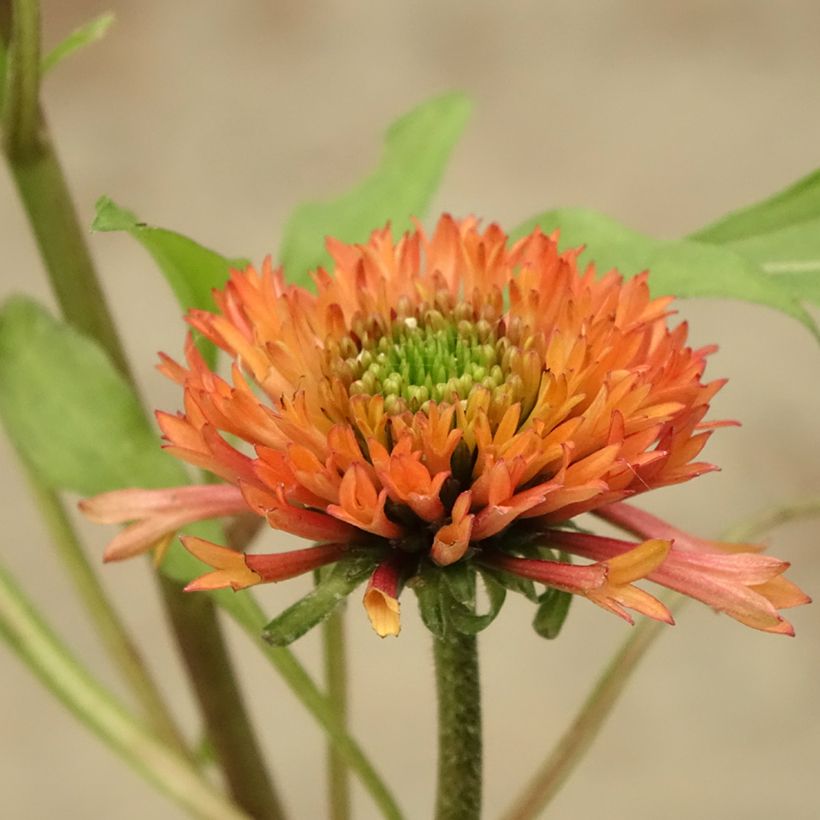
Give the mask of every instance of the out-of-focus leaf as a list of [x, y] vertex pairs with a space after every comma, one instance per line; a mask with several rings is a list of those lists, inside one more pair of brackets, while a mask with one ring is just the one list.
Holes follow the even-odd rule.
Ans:
[[551, 588], [542, 594], [540, 603], [533, 621], [533, 627], [537, 634], [548, 639], [553, 639], [557, 637], [567, 617], [573, 596], [567, 592]]
[[693, 240], [659, 240], [633, 230], [602, 214], [587, 209], [569, 208], [546, 212], [522, 225], [512, 233], [514, 238], [524, 235], [538, 225], [547, 233], [559, 228], [561, 249], [585, 246], [583, 259], [595, 263], [600, 272], [616, 267], [626, 278], [645, 270], [650, 270], [650, 286], [654, 295], [673, 295], [679, 297], [715, 297], [732, 298], [763, 304], [777, 309], [801, 321], [816, 337], [820, 337], [820, 330], [786, 284], [764, 272], [756, 262], [730, 247], [713, 245]]
[[[130, 486], [154, 488], [187, 484], [190, 479], [181, 464], [162, 451], [157, 436], [142, 413], [137, 398], [98, 344], [54, 318], [37, 303], [23, 297], [13, 297], [0, 310], [0, 418], [12, 442], [47, 484], [56, 489], [89, 495]], [[164, 575], [184, 584], [203, 572], [202, 565], [176, 542], [167, 552], [162, 565]], [[221, 529], [216, 521], [204, 521], [191, 525], [186, 531], [217, 542], [222, 540]], [[231, 612], [240, 612], [239, 598], [228, 589], [213, 596]]]
[[820, 171], [815, 171], [788, 188], [763, 201], [728, 215], [691, 235], [696, 240], [726, 247], [755, 263], [781, 287], [798, 300], [820, 305]]
[[117, 205], [108, 197], [101, 197], [96, 204], [96, 215], [91, 229], [100, 232], [125, 231], [139, 241], [154, 259], [171, 286], [180, 304], [184, 309], [195, 308], [210, 310], [214, 308], [211, 290], [223, 287], [232, 268], [244, 268], [248, 262], [240, 258], [227, 258], [174, 231], [151, 226], [139, 221], [134, 213]]
[[432, 634], [439, 638], [445, 637], [447, 632], [447, 616], [444, 596], [446, 592], [441, 574], [436, 567], [422, 567], [422, 571], [407, 583], [415, 592], [418, 599], [419, 609], [422, 620]]
[[482, 572], [481, 576], [486, 589], [489, 607], [486, 613], [479, 613], [475, 611], [475, 603], [467, 606], [456, 600], [451, 601], [448, 613], [449, 621], [456, 630], [464, 634], [476, 634], [489, 626], [500, 612], [506, 597], [506, 589], [490, 574], [486, 574]]
[[275, 646], [287, 646], [313, 628], [328, 618], [337, 607], [342, 604], [349, 594], [370, 575], [377, 565], [377, 559], [372, 556], [357, 555], [340, 561], [333, 565], [311, 592], [298, 601], [275, 618], [264, 628], [262, 635], [267, 642]]
[[13, 297], [0, 310], [0, 415], [11, 439], [49, 485], [87, 495], [136, 484], [153, 487], [184, 483], [187, 477], [180, 466], [160, 450], [156, 436], [143, 415], [135, 395], [97, 344], [53, 318], [37, 303], [22, 297]]
[[395, 231], [402, 231], [409, 227], [411, 217], [422, 215], [438, 185], [448, 158], [465, 125], [471, 106], [467, 98], [460, 94], [449, 94], [424, 103], [396, 121], [387, 132], [384, 153], [379, 167], [354, 189], [332, 201], [303, 204], [296, 209], [286, 226], [280, 250], [280, 260], [284, 265], [289, 281], [302, 285], [308, 284], [308, 272], [328, 263], [329, 257], [325, 249], [325, 238], [331, 236], [346, 242], [364, 242], [373, 229], [382, 227], [390, 220]]
[[[92, 229], [100, 232], [125, 231], [134, 238], [150, 253], [171, 287], [179, 303], [184, 310], [195, 308], [212, 311], [214, 307], [211, 290], [223, 287], [232, 268], [245, 268], [247, 260], [227, 258], [174, 231], [153, 227], [139, 221], [134, 213], [117, 205], [108, 197], [101, 197], [96, 204], [96, 216], [92, 224]], [[209, 364], [213, 366], [215, 359], [215, 349], [209, 341], [201, 340], [200, 349]]]
[[108, 12], [101, 15], [78, 28], [45, 55], [41, 63], [41, 75], [45, 75], [55, 67], [64, 59], [80, 49], [100, 40], [105, 36], [108, 30], [115, 20], [114, 12]]
[[762, 201], [731, 213], [691, 235], [691, 239], [716, 244], [724, 244], [777, 231], [820, 218], [820, 170], [813, 172], [782, 191]]

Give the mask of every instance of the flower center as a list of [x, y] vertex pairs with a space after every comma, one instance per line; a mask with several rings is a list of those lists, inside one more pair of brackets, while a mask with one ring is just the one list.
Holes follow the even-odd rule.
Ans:
[[347, 360], [358, 376], [349, 387], [350, 394], [384, 395], [386, 412], [408, 409], [412, 411], [423, 409], [426, 403], [466, 399], [478, 384], [492, 391], [504, 382], [505, 374], [501, 366], [496, 334], [490, 323], [484, 320], [476, 322], [448, 320], [435, 311], [425, 314], [422, 320], [412, 317], [394, 320], [389, 333], [377, 339], [365, 339], [354, 361]]

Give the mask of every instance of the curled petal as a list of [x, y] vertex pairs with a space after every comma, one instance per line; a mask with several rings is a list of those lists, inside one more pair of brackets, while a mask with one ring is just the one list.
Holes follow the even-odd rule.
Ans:
[[459, 495], [453, 506], [451, 522], [439, 528], [436, 533], [430, 553], [432, 559], [437, 565], [444, 566], [453, 563], [463, 557], [469, 547], [475, 516], [469, 513], [471, 502], [471, 494], [468, 490]]
[[380, 637], [397, 636], [400, 631], [400, 605], [398, 600], [402, 584], [402, 574], [400, 557], [394, 556], [380, 564], [371, 577], [364, 595], [363, 603], [372, 627]]
[[386, 538], [396, 538], [402, 534], [402, 529], [387, 517], [384, 509], [387, 498], [387, 490], [378, 491], [364, 467], [357, 463], [347, 470], [341, 482], [339, 491], [340, 505], [328, 505], [327, 511], [330, 515], [355, 527]]

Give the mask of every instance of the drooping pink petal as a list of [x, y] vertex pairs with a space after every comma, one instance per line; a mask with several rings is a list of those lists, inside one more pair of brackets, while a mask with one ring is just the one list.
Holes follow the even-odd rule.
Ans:
[[108, 492], [80, 501], [78, 506], [82, 513], [91, 520], [100, 523], [115, 523], [134, 522], [115, 536], [106, 547], [103, 561], [119, 561], [147, 551], [185, 526], [196, 521], [248, 512], [249, 508], [238, 488], [232, 485], [217, 484], [156, 489], [125, 489]]

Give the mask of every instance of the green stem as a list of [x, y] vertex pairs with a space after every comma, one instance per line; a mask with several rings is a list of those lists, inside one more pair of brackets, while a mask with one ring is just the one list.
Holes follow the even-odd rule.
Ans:
[[284, 812], [264, 764], [262, 752], [253, 731], [233, 669], [215, 607], [207, 596], [180, 594], [180, 589], [170, 580], [163, 577], [161, 581], [167, 613], [173, 624], [179, 647], [205, 718], [209, 737], [235, 802], [256, 820], [279, 820], [284, 817]]
[[34, 497], [57, 550], [70, 574], [76, 589], [105, 645], [123, 677], [127, 681], [159, 736], [182, 755], [189, 756], [189, 750], [139, 652], [106, 594], [86, 555], [62, 504], [56, 494], [40, 480], [33, 469], [21, 458]]
[[[4, 149], [62, 313], [68, 322], [97, 341], [136, 391], [136, 386], [106, 302], [63, 173], [49, 136], [47, 126], [39, 107], [39, 5], [33, 0], [20, 0], [13, 5], [6, 104], [4, 110]], [[208, 735], [218, 748], [233, 748], [239, 735], [229, 721], [210, 721], [214, 705], [197, 679], [206, 681], [234, 679], [220, 631], [209, 634], [206, 626], [217, 621], [212, 602], [206, 600], [202, 606], [193, 607], [182, 601], [183, 593], [178, 587], [161, 579], [162, 596], [208, 725]], [[278, 804], [267, 776], [256, 780], [247, 799], [265, 807], [264, 817], [280, 817]], [[248, 777], [241, 778], [235, 755], [220, 754], [231, 788], [248, 787]], [[256, 743], [243, 746], [241, 759], [244, 770], [258, 773], [265, 770]], [[223, 687], [224, 707], [233, 717], [246, 715], [236, 685]], [[36, 127], [28, 127], [29, 117], [34, 116]]]
[[[522, 793], [502, 816], [501, 820], [533, 820], [547, 807], [597, 736], [640, 660], [658, 637], [666, 631], [666, 624], [644, 618], [632, 631], [629, 637], [615, 654], [569, 727]], [[814, 499], [772, 508], [732, 526], [723, 533], [721, 540], [736, 542], [755, 540], [778, 525], [802, 518], [820, 516], [820, 500]], [[677, 613], [690, 600], [676, 594], [670, 594], [662, 599], [669, 609]]]
[[31, 671], [88, 727], [144, 777], [194, 816], [211, 820], [241, 820], [246, 816], [200, 776], [187, 760], [168, 747], [135, 719], [95, 680], [91, 678], [37, 614], [5, 570], [0, 566], [0, 634]]
[[386, 820], [402, 820], [402, 815], [393, 796], [360, 747], [347, 731], [330, 701], [319, 689], [289, 648], [271, 646], [261, 636], [269, 619], [250, 593], [244, 592], [235, 596], [231, 614], [273, 666], [294, 694], [323, 729], [333, 744], [338, 754], [351, 771], [355, 772]]
[[[36, 152], [39, 146], [39, 113], [38, 108], [40, 73], [40, 10], [38, 0], [15, 0], [11, 4], [11, 14], [8, 8], [3, 10], [2, 19], [4, 30], [8, 34], [10, 42], [6, 59], [7, 69], [5, 79], [3, 118], [3, 142], [6, 153], [21, 158]], [[8, 0], [3, 4], [8, 6]]]
[[[344, 628], [345, 622], [345, 605], [343, 602], [321, 626], [324, 657], [324, 666], [328, 700], [343, 727], [347, 725], [347, 671]], [[327, 750], [330, 820], [350, 820], [350, 783], [346, 764], [333, 743], [329, 743]]]
[[477, 640], [474, 635], [465, 635], [451, 630], [443, 637], [434, 637], [434, 653], [438, 699], [438, 730], [439, 734], [438, 781], [435, 816], [437, 820], [476, 820], [480, 817], [482, 790], [482, 759], [481, 716]]
[[59, 161], [48, 137], [45, 121], [41, 119], [41, 137], [36, 148], [23, 152], [6, 152], [11, 171], [34, 234], [47, 272], [61, 310], [66, 320], [83, 333], [99, 342], [108, 353], [119, 370], [133, 385], [134, 381], [112, 319], [105, 305], [104, 296]]

